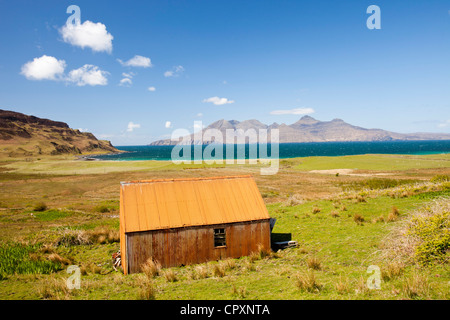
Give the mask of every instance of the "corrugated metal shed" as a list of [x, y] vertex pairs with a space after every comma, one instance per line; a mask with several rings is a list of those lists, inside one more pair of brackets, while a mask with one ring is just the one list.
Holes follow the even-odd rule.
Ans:
[[132, 232], [163, 229], [228, 223], [266, 219], [270, 218], [267, 209], [252, 176], [242, 176], [184, 179], [172, 179], [126, 182], [121, 182], [121, 211], [125, 214], [120, 218], [124, 228], [124, 232]]
[[[138, 272], [142, 264], [149, 258], [157, 260], [164, 266], [172, 266], [203, 262], [228, 257], [238, 257], [246, 255], [262, 246], [266, 249], [270, 249], [270, 235], [269, 214], [253, 178], [249, 175], [233, 176], [185, 179], [168, 179], [122, 182], [120, 189], [120, 237], [123, 269], [125, 273]], [[226, 245], [217, 245], [217, 231], [223, 232], [226, 240]]]

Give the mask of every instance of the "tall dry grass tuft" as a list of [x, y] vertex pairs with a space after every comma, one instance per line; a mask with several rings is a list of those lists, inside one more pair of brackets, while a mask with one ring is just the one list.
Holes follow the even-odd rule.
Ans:
[[166, 280], [166, 281], [170, 282], [174, 282], [178, 281], [178, 277], [176, 273], [173, 269], [166, 269], [165, 271], [164, 269], [163, 275]]
[[340, 217], [339, 212], [335, 211], [332, 211], [330, 215], [332, 216], [330, 217], [336, 218]]
[[213, 275], [217, 277], [224, 277], [226, 275], [226, 271], [225, 267], [222, 263], [218, 262], [220, 263], [214, 264], [213, 269]]
[[295, 279], [295, 284], [301, 291], [305, 291], [313, 293], [318, 293], [323, 287], [317, 280], [314, 272], [312, 271], [311, 271], [307, 273], [300, 273], [296, 274]]
[[161, 265], [158, 261], [154, 261], [152, 258], [148, 258], [145, 263], [142, 264], [141, 269], [144, 274], [149, 278], [153, 278], [159, 275], [161, 271]]
[[398, 220], [400, 214], [398, 208], [395, 206], [393, 206], [391, 211], [388, 216], [387, 219], [388, 222], [392, 222]]
[[68, 288], [65, 279], [57, 278], [51, 278], [53, 279], [46, 280], [43, 285], [38, 291], [41, 297], [46, 300], [70, 300], [72, 297], [72, 292]]
[[61, 256], [56, 253], [52, 253], [48, 255], [47, 259], [53, 262], [54, 262], [60, 263], [64, 265], [68, 265], [72, 262], [69, 259], [61, 257]]
[[313, 257], [309, 257], [306, 261], [308, 267], [314, 270], [321, 270], [322, 266], [321, 265], [321, 261], [315, 256], [311, 256]]
[[411, 299], [421, 298], [425, 298], [429, 295], [430, 291], [430, 285], [426, 276], [416, 273], [418, 274], [414, 274], [406, 279], [403, 285], [402, 290], [405, 296]]
[[153, 279], [152, 279], [147, 276], [142, 277], [138, 278], [138, 284], [140, 288], [139, 292], [138, 293], [139, 299], [144, 300], [155, 300], [156, 298], [157, 289]]
[[340, 294], [345, 294], [350, 292], [350, 288], [349, 279], [347, 278], [343, 279], [342, 276], [340, 276], [338, 281], [334, 284], [335, 290]]
[[381, 268], [381, 276], [384, 281], [386, 281], [399, 277], [403, 273], [405, 266], [402, 262], [396, 261], [391, 261]]
[[246, 287], [240, 286], [242, 287], [236, 287], [234, 283], [232, 286], [232, 295], [235, 295], [242, 299], [244, 299], [247, 295], [247, 291]]
[[197, 265], [191, 270], [190, 274], [190, 278], [195, 280], [208, 278], [209, 276], [209, 269], [207, 265]]

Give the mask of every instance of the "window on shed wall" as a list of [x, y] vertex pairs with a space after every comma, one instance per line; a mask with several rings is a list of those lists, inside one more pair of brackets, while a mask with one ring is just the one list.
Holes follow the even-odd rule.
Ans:
[[214, 247], [219, 247], [226, 246], [226, 238], [225, 229], [223, 228], [217, 228], [219, 229], [214, 229]]

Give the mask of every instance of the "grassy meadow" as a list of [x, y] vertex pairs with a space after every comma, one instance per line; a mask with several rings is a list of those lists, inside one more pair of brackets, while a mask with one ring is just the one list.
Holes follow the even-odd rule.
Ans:
[[[262, 164], [220, 165], [175, 165], [170, 162], [150, 161], [81, 161], [68, 156], [14, 159], [0, 158], [0, 299], [325, 299], [450, 299], [450, 154], [438, 155], [368, 155], [336, 157], [311, 157], [280, 160], [280, 169], [276, 175], [260, 176]], [[119, 250], [119, 181], [147, 179], [230, 175], [252, 174], [266, 203], [270, 216], [277, 219], [272, 236], [276, 240], [292, 239], [298, 242], [298, 247], [269, 252], [259, 251], [245, 257], [174, 268], [162, 268], [151, 262], [144, 266], [142, 273], [124, 276], [121, 272], [113, 269], [111, 255]], [[81, 289], [68, 289], [66, 281], [71, 275], [66, 271], [69, 265], [79, 265], [81, 273]], [[372, 289], [368, 282], [379, 274], [379, 289]]]

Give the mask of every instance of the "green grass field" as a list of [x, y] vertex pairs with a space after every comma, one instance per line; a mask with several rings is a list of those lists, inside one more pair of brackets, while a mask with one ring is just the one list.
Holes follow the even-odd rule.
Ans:
[[[259, 167], [250, 165], [228, 166], [176, 166], [170, 163], [151, 162], [101, 162], [79, 161], [67, 158], [55, 160], [50, 158], [32, 161], [10, 161], [0, 163], [0, 299], [450, 299], [449, 249], [439, 261], [424, 264], [386, 257], [386, 246], [394, 234], [408, 223], [415, 212], [431, 207], [436, 202], [449, 203], [450, 185], [445, 179], [432, 179], [450, 175], [449, 155], [413, 156], [364, 155], [364, 156], [282, 159], [279, 174], [272, 176], [259, 176]], [[160, 270], [155, 276], [144, 273], [128, 275], [113, 270], [111, 255], [119, 249], [118, 235], [119, 181], [167, 177], [187, 177], [238, 174], [253, 174], [266, 203], [270, 216], [277, 219], [272, 237], [280, 240], [289, 238], [298, 242], [298, 247], [269, 253], [257, 252], [242, 258]], [[66, 271], [69, 265], [78, 265], [81, 271], [81, 289], [67, 289], [66, 282], [70, 275]], [[338, 176], [313, 173], [309, 170], [356, 169], [365, 176]], [[368, 272], [369, 266], [377, 266], [381, 273], [381, 289], [369, 289], [366, 282], [375, 274]], [[11, 268], [11, 258], [23, 265], [23, 269]], [[369, 176], [380, 171], [391, 172], [389, 176]]]

